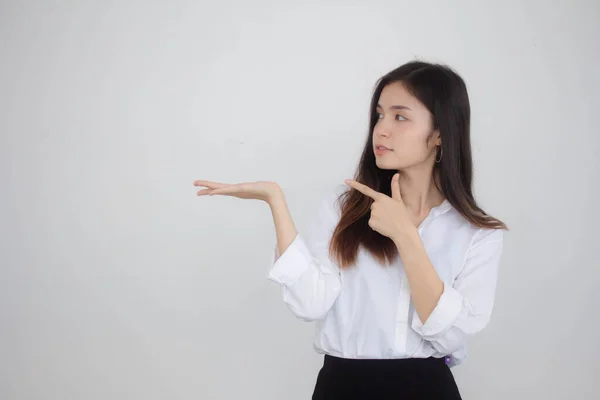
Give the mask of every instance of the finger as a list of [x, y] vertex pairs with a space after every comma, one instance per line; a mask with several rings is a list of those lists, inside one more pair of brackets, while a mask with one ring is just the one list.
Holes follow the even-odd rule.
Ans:
[[236, 192], [236, 186], [238, 185], [224, 185], [221, 187], [215, 188], [211, 188], [203, 189], [198, 192], [197, 193], [198, 196], [206, 195], [210, 195], [211, 196], [216, 194], [219, 195], [223, 195], [232, 194], [230, 193]]
[[206, 195], [210, 196], [217, 195], [225, 195], [230, 194], [231, 190], [228, 189], [230, 188], [225, 188], [213, 189], [207, 188], [209, 189], [204, 189], [197, 192], [198, 197], [199, 196], [204, 196]]
[[214, 189], [210, 189], [210, 188], [208, 189], [203, 189], [197, 192], [198, 197], [199, 196], [210, 195], [211, 193]]
[[192, 184], [195, 186], [201, 186], [209, 188], [220, 188], [228, 185], [225, 184], [211, 181], [203, 180], [197, 180]]
[[218, 188], [212, 189], [212, 193], [209, 194], [212, 195], [226, 195], [238, 193], [244, 191], [244, 184], [231, 184], [227, 185], [223, 185], [222, 187]]
[[373, 198], [371, 199], [376, 199], [381, 196], [381, 193], [376, 191], [369, 187], [363, 184], [353, 180], [348, 179], [345, 182], [347, 185], [357, 190], [367, 196]]
[[221, 188], [211, 189], [211, 193], [210, 191], [209, 195], [226, 195], [230, 194], [235, 191], [230, 187], [223, 187]]
[[372, 230], [376, 230], [376, 223], [374, 219], [372, 218], [370, 218], [368, 222], [368, 225]]
[[391, 187], [392, 198], [398, 200], [402, 200], [400, 189], [399, 178], [399, 174], [397, 173], [393, 176], [392, 180]]

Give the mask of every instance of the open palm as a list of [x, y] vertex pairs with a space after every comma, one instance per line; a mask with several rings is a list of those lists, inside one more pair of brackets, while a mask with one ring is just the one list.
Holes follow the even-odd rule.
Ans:
[[276, 182], [268, 181], [247, 182], [234, 184], [229, 184], [203, 180], [198, 180], [194, 181], [194, 186], [205, 188], [196, 193], [198, 196], [209, 195], [225, 195], [245, 199], [254, 199], [267, 201], [279, 190], [279, 186]]

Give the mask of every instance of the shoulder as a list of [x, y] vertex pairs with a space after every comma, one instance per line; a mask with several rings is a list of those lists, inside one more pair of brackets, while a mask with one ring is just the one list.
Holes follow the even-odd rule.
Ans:
[[504, 237], [504, 229], [500, 229], [480, 227], [475, 225], [469, 221], [455, 209], [453, 207], [446, 213], [445, 224], [447, 231], [446, 233], [455, 238], [462, 237], [468, 244], [468, 248], [472, 248], [487, 243], [493, 243], [502, 244]]
[[480, 228], [476, 228], [474, 236], [474, 242], [478, 243], [487, 242], [499, 241], [503, 241], [504, 235], [504, 229]]
[[488, 271], [492, 272], [496, 270], [499, 264], [503, 251], [504, 230], [500, 229], [479, 227], [470, 222], [454, 209], [447, 213], [449, 223], [444, 226], [447, 229], [444, 236], [450, 239], [446, 244], [452, 246], [454, 254], [457, 254], [456, 276], [461, 275], [467, 276], [475, 270]]

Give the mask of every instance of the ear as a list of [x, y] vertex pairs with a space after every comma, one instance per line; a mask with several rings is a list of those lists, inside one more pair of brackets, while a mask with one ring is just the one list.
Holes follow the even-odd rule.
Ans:
[[438, 129], [437, 129], [433, 131], [432, 137], [436, 146], [441, 146], [442, 141], [440, 133]]

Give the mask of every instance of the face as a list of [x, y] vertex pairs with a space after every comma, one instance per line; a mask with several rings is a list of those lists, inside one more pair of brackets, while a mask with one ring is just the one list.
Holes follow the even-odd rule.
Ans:
[[376, 111], [379, 118], [373, 130], [373, 148], [376, 158], [376, 164], [380, 169], [397, 170], [403, 170], [420, 165], [428, 165], [432, 167], [435, 161], [436, 149], [441, 143], [439, 132], [433, 130], [432, 116], [428, 109], [407, 90], [400, 81], [386, 85], [381, 93]]

